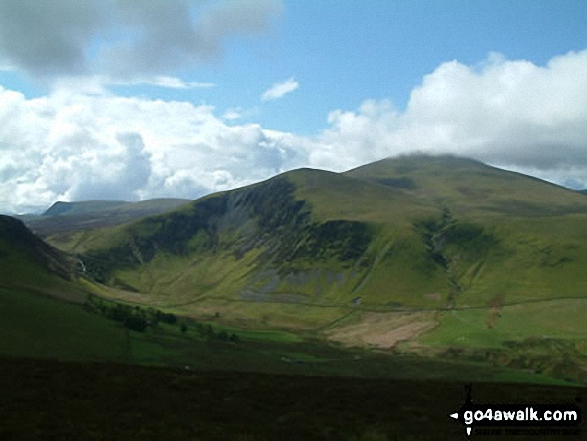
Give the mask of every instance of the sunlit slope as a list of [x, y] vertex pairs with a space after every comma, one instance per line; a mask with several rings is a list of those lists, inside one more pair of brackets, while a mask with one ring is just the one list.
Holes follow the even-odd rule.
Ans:
[[456, 215], [469, 218], [486, 217], [493, 215], [527, 218], [557, 216], [576, 213], [587, 214], [587, 199], [577, 192], [560, 187], [535, 178], [489, 166], [474, 160], [459, 157], [414, 155], [383, 160], [348, 171], [344, 175], [362, 179], [402, 191], [416, 198], [431, 201], [447, 207]]
[[469, 159], [446, 156], [435, 157], [412, 156], [401, 158], [384, 160], [349, 171], [345, 174], [397, 190], [420, 200], [430, 201], [445, 210], [442, 219], [430, 219], [420, 225], [420, 230], [436, 263], [444, 266], [452, 287], [451, 304], [462, 305], [496, 305], [542, 298], [586, 297], [587, 293], [587, 278], [582, 276], [582, 269], [587, 263], [587, 200], [579, 193], [527, 176], [494, 168]]
[[[162, 305], [184, 305], [192, 302], [237, 301], [243, 304], [241, 309], [267, 303], [351, 307], [357, 303], [385, 308], [396, 304], [442, 306], [449, 291], [442, 268], [433, 268], [422, 278], [417, 264], [425, 265], [427, 260], [426, 247], [412, 224], [423, 218], [441, 216], [439, 209], [398, 192], [367, 182], [324, 171], [303, 169], [288, 173], [250, 187], [210, 196], [170, 213], [145, 219], [135, 223], [99, 231], [80, 242], [72, 251], [82, 254], [90, 274], [100, 281], [126, 290], [144, 293], [143, 299]], [[402, 255], [384, 258], [398, 242], [412, 257], [406, 260]], [[442, 295], [424, 297], [415, 293], [426, 293], [441, 289]], [[382, 285], [396, 281], [393, 293]], [[382, 266], [383, 259], [396, 264]], [[368, 292], [363, 289], [367, 283], [373, 285]]]
[[587, 279], [581, 275], [587, 264], [587, 199], [582, 195], [533, 178], [493, 168], [471, 160], [451, 157], [410, 157], [383, 161], [342, 174], [306, 169], [296, 170], [252, 186], [207, 197], [168, 213], [87, 234], [69, 249], [81, 256], [94, 279], [118, 288], [137, 301], [172, 307], [186, 313], [223, 311], [233, 318], [262, 320], [276, 324], [300, 320], [311, 326], [328, 323], [354, 309], [389, 310], [419, 308], [500, 307], [505, 304], [557, 298], [582, 298], [587, 296]]

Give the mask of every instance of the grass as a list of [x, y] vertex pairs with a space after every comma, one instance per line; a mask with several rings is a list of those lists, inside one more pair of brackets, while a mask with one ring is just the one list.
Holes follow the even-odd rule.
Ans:
[[[414, 157], [383, 161], [342, 174], [307, 169], [294, 171], [247, 188], [209, 196], [168, 213], [126, 225], [74, 235], [65, 244], [102, 264], [108, 288], [99, 288], [102, 296], [137, 304], [152, 305], [203, 321], [214, 321], [229, 329], [276, 331], [275, 344], [291, 332], [312, 335], [334, 324], [345, 326], [343, 318], [353, 311], [437, 310], [438, 326], [415, 342], [437, 351], [454, 346], [463, 348], [501, 350], [505, 344], [548, 335], [570, 342], [583, 340], [581, 317], [587, 292], [587, 279], [581, 275], [587, 263], [587, 200], [583, 195], [519, 174], [498, 170], [467, 159]], [[166, 337], [155, 351], [163, 360], [175, 357], [164, 348], [182, 344], [177, 335], [170, 340]], [[22, 279], [37, 270], [17, 260], [13, 267]], [[130, 335], [130, 339], [146, 349], [145, 336]], [[455, 306], [459, 311], [445, 311], [446, 306]], [[560, 303], [529, 303], [556, 300]], [[553, 310], [558, 318], [550, 320]]]
[[12, 289], [0, 288], [0, 346], [0, 353], [16, 356], [41, 357], [86, 360], [122, 360], [124, 355], [125, 344], [123, 331], [112, 322], [84, 311], [79, 305], [69, 304], [53, 298], [36, 294], [24, 289]]
[[587, 341], [587, 329], [583, 325], [587, 311], [587, 299], [570, 299], [566, 300], [554, 300], [505, 306], [498, 311], [499, 317], [494, 320], [490, 329], [488, 323], [493, 313], [489, 308], [456, 310], [440, 313], [438, 327], [422, 336], [420, 342], [436, 346], [485, 347], [494, 348], [503, 347], [504, 343], [510, 341], [521, 341], [531, 338], [554, 338], [575, 341]]
[[[0, 289], [0, 330], [5, 337], [0, 342], [0, 353], [6, 355], [92, 361], [100, 360], [139, 364], [185, 366], [202, 369], [222, 369], [274, 373], [279, 372], [310, 375], [347, 375], [359, 377], [427, 378], [451, 378], [488, 379], [500, 374], [500, 379], [509, 372], [519, 375], [515, 370], [423, 358], [418, 356], [395, 356], [360, 350], [349, 350], [328, 345], [321, 341], [290, 333], [273, 331], [244, 330], [216, 325], [215, 332], [224, 331], [237, 334], [237, 342], [204, 339], [194, 331], [194, 323], [187, 322], [187, 332], [181, 332], [179, 324], [173, 325], [160, 324], [143, 332], [128, 330], [119, 323], [86, 310], [81, 306], [42, 296], [23, 289]], [[525, 381], [535, 381], [537, 377], [529, 374]]]
[[[587, 292], [587, 279], [579, 276], [587, 262], [587, 206], [584, 196], [529, 177], [489, 167], [475, 161], [445, 157], [433, 158], [414, 157], [383, 161], [342, 174], [301, 169], [244, 189], [209, 196], [165, 215], [76, 237], [75, 251], [87, 253], [125, 253], [136, 263], [115, 267], [108, 281], [112, 286], [141, 292], [136, 301], [175, 309], [184, 314], [194, 314], [200, 306], [208, 313], [211, 307], [238, 322], [250, 314], [253, 321], [279, 327], [318, 327], [341, 317], [323, 306], [346, 308], [359, 296], [363, 307], [383, 310], [401, 307], [442, 308], [451, 303], [460, 306], [484, 306], [504, 295], [506, 304], [535, 299], [584, 297]], [[453, 223], [446, 225], [435, 240], [438, 250], [430, 251], [416, 225], [424, 219], [439, 218], [448, 211]], [[356, 229], [361, 256], [347, 261], [337, 259], [333, 241], [344, 248], [337, 231], [351, 237]], [[305, 221], [304, 210], [309, 210], [310, 220], [318, 225], [309, 236], [301, 230], [290, 238], [286, 233]], [[303, 312], [297, 316], [289, 311], [301, 308], [277, 301], [294, 297], [304, 304]], [[240, 304], [244, 291], [268, 299]], [[240, 199], [249, 203], [229, 213], [226, 209], [229, 199], [235, 207]], [[185, 240], [183, 252], [172, 251], [180, 235]], [[144, 251], [128, 253], [131, 242]], [[305, 201], [301, 210], [296, 203]]]

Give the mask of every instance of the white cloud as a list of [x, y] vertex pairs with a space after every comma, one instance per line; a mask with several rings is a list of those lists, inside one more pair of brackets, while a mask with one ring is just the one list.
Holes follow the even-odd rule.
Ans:
[[445, 63], [423, 78], [422, 84], [412, 91], [406, 110], [398, 113], [389, 102], [368, 100], [356, 111], [332, 111], [329, 116], [330, 127], [322, 132], [317, 140], [322, 146], [313, 150], [309, 159], [313, 165], [336, 170], [342, 170], [385, 157], [411, 152], [450, 153], [468, 156], [493, 164], [523, 171], [561, 183], [571, 178], [587, 187], [587, 86], [584, 74], [587, 70], [587, 50], [555, 57], [542, 67], [524, 60], [507, 60], [502, 56], [492, 54], [481, 64], [471, 67], [455, 61]]
[[366, 100], [356, 111], [334, 110], [328, 116], [328, 127], [312, 138], [266, 129], [256, 124], [226, 125], [228, 111], [223, 119], [215, 116], [213, 107], [182, 102], [115, 96], [107, 92], [91, 95], [62, 90], [46, 97], [27, 99], [20, 93], [0, 88], [0, 212], [21, 212], [48, 205], [59, 199], [115, 198], [130, 199], [176, 196], [196, 198], [212, 191], [225, 190], [252, 183], [293, 168], [305, 166], [340, 171], [389, 156], [413, 152], [450, 153], [468, 156], [563, 184], [587, 188], [587, 83], [583, 80], [587, 68], [587, 51], [554, 57], [545, 67], [521, 60], [507, 60], [494, 54], [477, 66], [467, 66], [456, 61], [445, 63], [423, 78], [422, 84], [413, 90], [405, 111], [399, 111], [388, 101]]
[[61, 76], [52, 80], [52, 90], [57, 94], [66, 94], [70, 95], [83, 94], [98, 95], [109, 94], [110, 86], [126, 86], [145, 85], [166, 88], [186, 90], [189, 89], [196, 89], [211, 88], [217, 85], [210, 82], [193, 82], [185, 81], [179, 78], [167, 76], [160, 76], [124, 78], [115, 78], [102, 75], [78, 75], [76, 76]]
[[212, 107], [174, 101], [170, 102], [133, 97], [121, 97], [108, 94], [84, 95], [62, 92], [36, 99], [26, 99], [22, 94], [0, 88], [0, 151], [0, 212], [23, 212], [52, 204], [55, 200], [110, 199], [132, 200], [157, 197], [180, 197], [197, 198], [205, 194], [249, 184], [306, 163], [305, 153], [281, 142], [279, 132], [267, 131], [255, 124], [246, 124], [230, 127], [214, 115]]
[[150, 78], [137, 78], [130, 80], [113, 79], [113, 80], [104, 79], [104, 84], [119, 85], [150, 85], [165, 88], [180, 89], [211, 88], [217, 86], [213, 83], [209, 82], [187, 82], [179, 78], [167, 76], [155, 76]]
[[239, 108], [229, 108], [231, 109], [227, 109], [223, 115], [223, 119], [230, 121], [242, 118], [242, 110]]
[[268, 101], [278, 99], [291, 92], [295, 91], [299, 87], [299, 83], [292, 78], [291, 78], [283, 82], [274, 84], [267, 90], [262, 94], [261, 99], [263, 101]]

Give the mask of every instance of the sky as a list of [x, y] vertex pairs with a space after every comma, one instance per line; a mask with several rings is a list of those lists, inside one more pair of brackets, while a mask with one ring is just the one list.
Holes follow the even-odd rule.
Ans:
[[461, 155], [577, 189], [587, 187], [587, 4], [584, 0], [438, 0], [375, 0], [367, 2], [344, 0], [77, 0], [0, 0], [0, 213], [40, 212], [56, 201], [99, 199], [139, 200], [160, 197], [194, 198], [256, 182], [301, 166], [341, 172], [386, 157], [418, 152]]

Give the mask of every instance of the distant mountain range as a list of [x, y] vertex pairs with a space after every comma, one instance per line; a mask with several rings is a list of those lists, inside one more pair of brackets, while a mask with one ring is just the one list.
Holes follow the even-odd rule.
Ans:
[[30, 215], [18, 216], [30, 228], [38, 234], [44, 236], [59, 233], [65, 233], [87, 229], [116, 225], [151, 215], [159, 214], [177, 207], [190, 201], [183, 199], [153, 199], [138, 202], [116, 201], [105, 201], [100, 200], [94, 201], [66, 202], [59, 201], [55, 203], [41, 215]]

